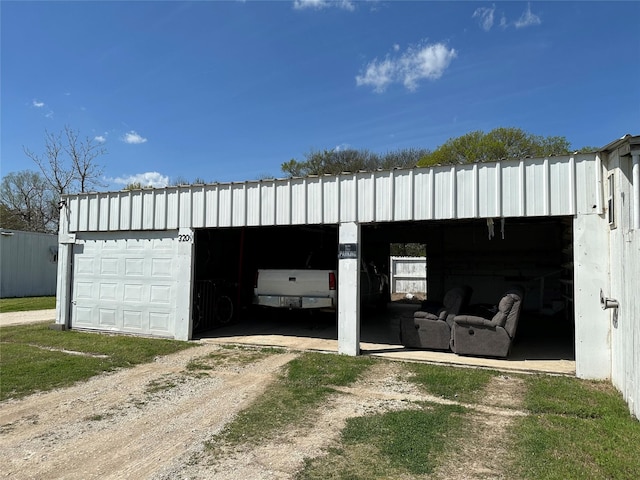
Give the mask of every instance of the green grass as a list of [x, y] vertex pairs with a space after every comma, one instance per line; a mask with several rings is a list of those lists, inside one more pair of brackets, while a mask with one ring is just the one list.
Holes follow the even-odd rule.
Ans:
[[305, 467], [297, 474], [297, 480], [322, 480], [328, 478], [350, 480], [368, 480], [374, 478], [410, 478], [415, 475], [424, 475], [432, 473], [437, 464], [440, 454], [459, 431], [464, 421], [465, 408], [455, 405], [416, 406], [411, 409], [349, 419], [342, 433], [340, 446], [330, 450], [328, 455], [305, 461]]
[[413, 374], [407, 377], [408, 380], [419, 385], [428, 393], [447, 399], [462, 402], [471, 402], [475, 400], [492, 377], [498, 375], [498, 372], [489, 370], [468, 368], [455, 368], [437, 365], [414, 363], [410, 363], [405, 366]]
[[353, 357], [315, 353], [305, 353], [287, 364], [287, 368], [274, 384], [248, 408], [240, 413], [222, 432], [207, 443], [208, 449], [215, 449], [219, 444], [232, 445], [243, 443], [255, 444], [264, 439], [275, 434], [281, 429], [308, 419], [309, 413], [323, 401], [331, 393], [335, 391], [333, 387], [347, 385], [354, 382], [368, 368], [373, 364], [374, 360], [364, 357]]
[[514, 429], [517, 434], [516, 454], [517, 458], [513, 474], [522, 479], [622, 479], [640, 478], [640, 423], [631, 417], [627, 405], [610, 383], [582, 381], [574, 378], [534, 376], [528, 379], [526, 405], [531, 414], [517, 422]]
[[26, 311], [37, 310], [54, 309], [56, 306], [56, 296], [44, 296], [42, 297], [6, 298], [0, 299], [0, 312], [2, 313]]
[[[170, 340], [70, 331], [61, 331], [51, 330], [46, 322], [37, 324], [5, 327], [0, 328], [0, 401], [10, 398], [19, 398], [38, 391], [43, 391], [69, 386], [98, 374], [151, 361], [158, 355], [164, 355], [194, 346], [192, 343]], [[83, 355], [65, 353], [63, 350], [83, 353]]]

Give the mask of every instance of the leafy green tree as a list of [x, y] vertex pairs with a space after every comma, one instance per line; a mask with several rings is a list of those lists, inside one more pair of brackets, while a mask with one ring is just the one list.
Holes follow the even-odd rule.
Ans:
[[449, 140], [432, 152], [422, 157], [418, 162], [418, 166], [425, 166], [482, 162], [529, 157], [539, 157], [565, 154], [570, 151], [570, 145], [565, 137], [557, 136], [544, 137], [531, 134], [517, 128], [508, 128], [500, 127], [489, 132], [475, 131], [466, 134]]
[[143, 188], [141, 182], [133, 182], [128, 184], [122, 189], [125, 190], [139, 190]]
[[333, 149], [335, 150], [312, 151], [307, 154], [304, 161], [291, 160], [282, 164], [281, 169], [288, 177], [302, 177], [312, 175], [330, 174], [334, 175], [346, 172], [373, 171], [379, 169], [403, 168], [415, 166], [420, 159], [430, 152], [425, 149], [408, 149], [391, 152], [381, 155], [366, 150], [344, 149]]

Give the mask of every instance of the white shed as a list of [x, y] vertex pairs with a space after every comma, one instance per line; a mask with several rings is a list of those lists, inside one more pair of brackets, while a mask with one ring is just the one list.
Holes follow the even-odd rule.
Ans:
[[[360, 353], [360, 308], [358, 299], [360, 256], [371, 254], [389, 257], [383, 246], [394, 235], [428, 235], [434, 246], [431, 259], [427, 253], [429, 291], [441, 291], [450, 279], [477, 281], [479, 296], [489, 295], [488, 284], [522, 278], [531, 284], [531, 299], [544, 305], [549, 280], [562, 286], [574, 326], [576, 374], [583, 378], [610, 379], [623, 393], [635, 415], [640, 415], [640, 351], [640, 308], [635, 296], [640, 276], [640, 136], [624, 136], [598, 152], [487, 163], [342, 174], [338, 175], [71, 195], [63, 197], [60, 226], [57, 322], [61, 327], [156, 335], [186, 340], [193, 336], [194, 293], [199, 280], [231, 275], [240, 303], [257, 258], [272, 244], [277, 248], [287, 247], [279, 255], [297, 256], [299, 244], [310, 242], [355, 246], [359, 257], [337, 259], [339, 277], [338, 352], [351, 355]], [[475, 229], [480, 223], [490, 238], [481, 240]], [[487, 243], [493, 236], [505, 244]], [[292, 227], [301, 241], [292, 241]]]
[[56, 294], [58, 235], [2, 229], [0, 233], [0, 264], [1, 268], [0, 289], [0, 298], [18, 297], [49, 296]]

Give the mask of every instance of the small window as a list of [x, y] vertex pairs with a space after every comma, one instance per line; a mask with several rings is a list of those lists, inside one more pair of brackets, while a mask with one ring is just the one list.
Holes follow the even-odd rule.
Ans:
[[611, 229], [616, 228], [615, 217], [615, 211], [614, 190], [615, 182], [614, 175], [612, 172], [608, 177], [608, 193], [607, 202], [608, 222]]

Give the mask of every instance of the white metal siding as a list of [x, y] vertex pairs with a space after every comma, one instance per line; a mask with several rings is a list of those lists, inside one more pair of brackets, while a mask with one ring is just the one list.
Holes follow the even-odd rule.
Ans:
[[615, 228], [609, 230], [610, 246], [609, 275], [611, 280], [608, 286], [603, 287], [606, 296], [617, 300], [620, 305], [617, 312], [608, 309], [607, 314], [611, 323], [612, 382], [621, 392], [636, 417], [640, 418], [640, 353], [640, 303], [638, 299], [640, 271], [640, 230], [633, 228], [631, 156], [620, 157], [617, 152], [613, 152], [608, 161], [609, 172], [614, 174]]
[[8, 230], [3, 229], [0, 233], [0, 298], [55, 295], [56, 290], [57, 262], [58, 239], [57, 235], [39, 233]]
[[579, 212], [596, 213], [598, 178], [593, 155], [580, 155], [465, 165], [410, 169], [252, 182], [172, 187], [161, 189], [83, 194], [68, 196], [69, 232], [129, 230], [155, 230], [185, 228], [205, 228], [264, 225], [332, 224], [355, 221], [359, 223], [467, 218], [524, 217], [556, 215], [574, 215]]
[[138, 232], [134, 237], [122, 232], [107, 234], [82, 234], [73, 246], [73, 273], [71, 327], [173, 337], [177, 299], [177, 292], [175, 276], [176, 266], [176, 236], [167, 232]]

